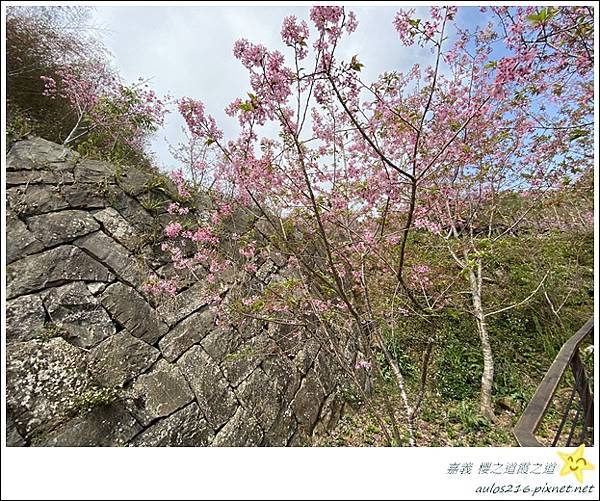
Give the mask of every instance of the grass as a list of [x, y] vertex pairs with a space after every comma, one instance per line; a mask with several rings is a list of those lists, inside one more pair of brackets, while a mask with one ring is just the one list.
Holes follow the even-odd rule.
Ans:
[[141, 206], [155, 216], [159, 214], [164, 211], [165, 202], [164, 200], [160, 200], [156, 198], [149, 195], [146, 195], [140, 199]]
[[[418, 446], [517, 446], [512, 429], [565, 340], [577, 330], [577, 320], [573, 320], [569, 327], [538, 317], [539, 311], [524, 310], [511, 312], [494, 319], [490, 324], [495, 361], [495, 374], [493, 392], [497, 419], [493, 423], [481, 416], [478, 409], [479, 387], [482, 369], [482, 358], [471, 318], [451, 319], [445, 322], [434, 348], [425, 398], [416, 421], [416, 437]], [[316, 445], [329, 446], [388, 446], [386, 438], [371, 410], [351, 390], [346, 389], [344, 396], [346, 401], [345, 414], [329, 436], [317, 438]], [[415, 336], [412, 330], [419, 327], [397, 329], [396, 339], [386, 339], [388, 348], [404, 371], [408, 395], [415, 395], [419, 387], [420, 368], [410, 362], [419, 359], [420, 344], [414, 342]], [[401, 434], [406, 432], [406, 418], [403, 411], [404, 407], [388, 368], [382, 364], [382, 376], [375, 383], [372, 405], [378, 414], [386, 419], [387, 414], [384, 399], [390, 399]], [[539, 430], [539, 437], [551, 441], [561, 417], [561, 405], [559, 397], [550, 409]], [[569, 377], [566, 377], [558, 397], [568, 390]]]

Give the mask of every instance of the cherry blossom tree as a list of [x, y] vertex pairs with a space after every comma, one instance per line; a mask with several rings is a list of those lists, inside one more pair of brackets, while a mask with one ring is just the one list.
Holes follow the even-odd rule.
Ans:
[[[193, 183], [179, 170], [172, 175], [184, 204], [171, 207], [175, 221], [167, 227], [163, 249], [171, 254], [176, 269], [202, 277], [208, 285], [206, 296], [222, 319], [232, 316], [286, 326], [294, 333], [309, 332], [327, 343], [351, 381], [364, 393], [364, 373], [379, 374], [382, 358], [391, 369], [401, 398], [410, 445], [415, 445], [415, 420], [424, 395], [432, 344], [436, 338], [436, 320], [457, 296], [457, 278], [465, 277], [470, 288], [471, 306], [484, 357], [481, 397], [481, 413], [492, 419], [493, 358], [485, 319], [504, 308], [515, 308], [528, 297], [490, 311], [483, 297], [485, 252], [493, 252], [493, 243], [515, 231], [547, 193], [589, 168], [592, 97], [590, 12], [584, 8], [501, 8], [485, 13], [486, 25], [473, 30], [461, 29], [456, 7], [431, 7], [427, 19], [416, 18], [414, 11], [399, 11], [392, 23], [403, 46], [418, 44], [431, 49], [431, 64], [415, 64], [408, 72], [388, 71], [371, 84], [363, 81], [359, 56], [343, 61], [337, 49], [358, 26], [355, 14], [337, 5], [310, 9], [312, 28], [292, 15], [284, 19], [281, 34], [289, 59], [283, 53], [243, 39], [235, 43], [234, 55], [248, 71], [251, 91], [229, 104], [225, 112], [239, 123], [240, 134], [228, 140], [201, 101], [184, 97], [177, 103], [191, 136], [189, 146], [179, 150], [192, 172], [209, 172], [212, 216], [201, 219], [193, 207]], [[385, 335], [401, 327], [405, 316], [418, 316], [431, 327], [421, 363], [421, 385], [410, 395], [399, 366], [386, 347]], [[224, 277], [236, 276], [247, 285], [269, 260], [277, 264], [279, 278], [268, 284], [234, 288], [238, 293], [222, 294]], [[444, 270], [416, 245], [415, 236], [423, 234], [441, 243], [458, 268]], [[235, 212], [242, 207], [257, 222], [242, 234], [235, 231]], [[391, 430], [379, 419], [391, 442], [402, 443], [393, 409], [389, 410]], [[149, 287], [157, 292], [175, 293], [174, 284], [155, 279]], [[260, 135], [263, 125], [277, 126], [279, 137]], [[359, 356], [349, 359], [346, 354], [349, 339]]]
[[[468, 82], [469, 88], [464, 87], [459, 94], [471, 98], [475, 91], [483, 96], [494, 96], [487, 103], [485, 112], [463, 128], [453, 146], [439, 161], [436, 169], [422, 180], [419, 211], [426, 215], [428, 229], [443, 239], [460, 272], [468, 281], [472, 298], [471, 312], [476, 320], [484, 358], [481, 391], [481, 413], [490, 419], [494, 418], [492, 395], [494, 364], [487, 322], [489, 317], [524, 304], [542, 289], [548, 274], [541, 274], [541, 281], [531, 293], [515, 302], [488, 309], [483, 298], [485, 266], [500, 239], [513, 237], [521, 228], [530, 226], [530, 214], [543, 206], [549, 196], [591, 170], [590, 144], [592, 121], [593, 78], [591, 52], [587, 45], [591, 15], [587, 9], [522, 9], [496, 9], [495, 13], [501, 21], [497, 32], [492, 22], [474, 36], [462, 31], [455, 48], [446, 54], [455, 79], [462, 74], [461, 82]], [[502, 40], [506, 54], [496, 60], [490, 59], [498, 40]], [[578, 30], [587, 36], [573, 37], [573, 30]], [[454, 117], [460, 113], [456, 110], [447, 114]], [[574, 58], [576, 65], [565, 62]], [[447, 112], [442, 105], [442, 117]]]
[[41, 76], [44, 86], [43, 94], [51, 99], [59, 97], [68, 100], [76, 117], [76, 123], [63, 141], [64, 145], [81, 141], [84, 137], [88, 138], [93, 134], [101, 142], [100, 146], [108, 155], [119, 145], [124, 144], [133, 151], [142, 153], [148, 136], [157, 130], [162, 124], [167, 109], [166, 102], [158, 97], [141, 78], [136, 84], [128, 86], [123, 84], [118, 77], [103, 60], [91, 60], [82, 63], [65, 65], [56, 70], [57, 79], [49, 76]]
[[19, 139], [28, 134], [34, 133], [54, 142], [62, 142], [74, 124], [75, 120], [68, 101], [63, 99], [46, 99], [43, 95], [44, 83], [39, 79], [41, 75], [57, 79], [56, 70], [61, 67], [93, 59], [106, 59], [108, 55], [92, 24], [92, 8], [79, 6], [20, 6], [9, 6], [6, 10], [6, 95], [7, 133], [14, 139]]

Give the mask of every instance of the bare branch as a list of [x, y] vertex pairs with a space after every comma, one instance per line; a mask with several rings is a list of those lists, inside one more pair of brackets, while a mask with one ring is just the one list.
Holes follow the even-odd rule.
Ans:
[[518, 303], [484, 314], [484, 317], [492, 316], [497, 314], [523, 305], [533, 298], [543, 285], [544, 282], [548, 276], [550, 272], [546, 272], [546, 273], [541, 281], [533, 292], [523, 300]]

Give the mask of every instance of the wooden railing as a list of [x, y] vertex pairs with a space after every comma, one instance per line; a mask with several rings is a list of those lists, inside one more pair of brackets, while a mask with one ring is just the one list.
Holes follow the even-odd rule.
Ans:
[[[590, 380], [581, 359], [580, 346], [589, 335], [593, 339], [593, 317], [581, 329], [565, 342], [561, 349], [514, 428], [513, 433], [519, 445], [527, 447], [550, 446], [569, 446], [573, 443], [580, 444], [593, 445], [594, 437], [593, 393], [590, 387]], [[560, 383], [570, 366], [573, 378], [569, 388], [562, 396], [562, 402], [555, 402], [554, 410], [560, 417], [560, 421], [551, 440], [544, 444], [536, 438], [536, 433], [553, 402], [556, 393]]]

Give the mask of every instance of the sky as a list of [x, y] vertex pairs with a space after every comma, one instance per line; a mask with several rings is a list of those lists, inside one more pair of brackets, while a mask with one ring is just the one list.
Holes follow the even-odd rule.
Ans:
[[[248, 6], [107, 6], [97, 5], [94, 10], [94, 23], [113, 56], [113, 63], [126, 82], [134, 82], [140, 77], [150, 80], [150, 86], [160, 95], [168, 94], [174, 98], [189, 97], [202, 100], [208, 112], [214, 116], [227, 137], [232, 137], [237, 129], [235, 121], [224, 114], [224, 108], [237, 97], [245, 97], [250, 88], [247, 71], [232, 54], [234, 42], [241, 38], [264, 45], [269, 49], [278, 49], [285, 53], [280, 36], [281, 25], [284, 17], [292, 14], [309, 22], [309, 6]], [[429, 50], [415, 46], [408, 48], [402, 46], [391, 24], [398, 6], [351, 7], [356, 13], [359, 21], [358, 30], [345, 40], [339, 51], [339, 57], [347, 61], [357, 53], [359, 61], [365, 65], [362, 72], [367, 82], [373, 81], [381, 72], [394, 70], [405, 71], [416, 63], [426, 63], [431, 57]], [[184, 138], [181, 129], [184, 123], [175, 110], [167, 116], [164, 127], [152, 141], [151, 148], [160, 167], [171, 171], [176, 165], [170, 154], [167, 141], [175, 145]]]

